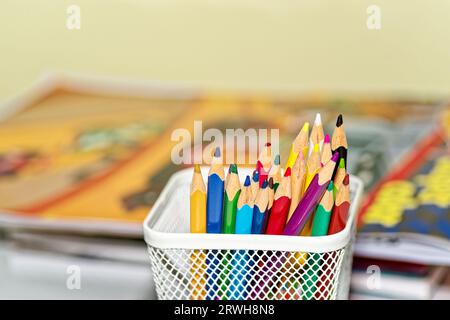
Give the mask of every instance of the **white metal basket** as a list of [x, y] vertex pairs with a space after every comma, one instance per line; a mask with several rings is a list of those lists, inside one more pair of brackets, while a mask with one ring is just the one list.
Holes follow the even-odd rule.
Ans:
[[[335, 235], [316, 237], [266, 235], [202, 234], [189, 234], [189, 188], [192, 176], [192, 169], [186, 169], [173, 175], [144, 222], [144, 233], [149, 252], [158, 298], [171, 300], [200, 299], [220, 300], [229, 299], [347, 299], [349, 290], [352, 256], [352, 248], [355, 232], [355, 218], [363, 189], [362, 181], [354, 176], [350, 177], [351, 203], [348, 222], [344, 230]], [[239, 174], [242, 182], [250, 170], [240, 170]], [[205, 178], [209, 168], [202, 168], [202, 173]]]

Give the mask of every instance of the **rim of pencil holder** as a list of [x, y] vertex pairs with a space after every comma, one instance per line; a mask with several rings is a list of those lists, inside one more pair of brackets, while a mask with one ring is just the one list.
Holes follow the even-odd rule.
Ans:
[[[317, 253], [334, 251], [346, 247], [351, 240], [354, 230], [353, 226], [356, 222], [356, 217], [360, 204], [363, 191], [363, 182], [357, 177], [350, 174], [350, 188], [352, 196], [348, 220], [345, 228], [337, 234], [316, 237], [306, 236], [262, 235], [226, 234], [198, 234], [186, 232], [172, 232], [159, 230], [158, 223], [169, 213], [164, 209], [181, 185], [187, 190], [192, 176], [192, 168], [177, 171], [171, 177], [143, 223], [145, 241], [150, 246], [162, 249], [229, 249], [258, 250], [293, 251], [312, 252]], [[242, 182], [245, 176], [251, 173], [251, 169], [243, 169], [238, 173]], [[208, 168], [202, 166], [202, 175], [207, 177]], [[189, 205], [184, 209], [189, 216]]]

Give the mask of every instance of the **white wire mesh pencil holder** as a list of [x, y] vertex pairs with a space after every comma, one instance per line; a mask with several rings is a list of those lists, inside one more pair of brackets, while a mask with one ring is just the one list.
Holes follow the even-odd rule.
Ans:
[[[207, 234], [189, 234], [189, 188], [192, 176], [192, 169], [185, 169], [173, 175], [144, 222], [144, 233], [149, 253], [158, 298], [165, 300], [204, 299], [210, 300], [290, 299], [347, 299], [349, 290], [355, 230], [355, 220], [363, 189], [362, 181], [354, 176], [350, 177], [351, 203], [347, 225], [344, 230], [334, 235], [317, 237], [262, 235]], [[240, 170], [241, 182], [251, 170]], [[202, 173], [205, 178], [209, 168], [202, 168]]]

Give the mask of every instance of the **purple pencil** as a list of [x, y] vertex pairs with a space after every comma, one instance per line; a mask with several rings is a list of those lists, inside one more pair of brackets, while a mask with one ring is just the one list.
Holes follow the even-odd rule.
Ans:
[[319, 171], [314, 177], [285, 227], [282, 233], [285, 235], [298, 236], [322, 197], [330, 181], [339, 156], [337, 152], [332, 155], [332, 157]]

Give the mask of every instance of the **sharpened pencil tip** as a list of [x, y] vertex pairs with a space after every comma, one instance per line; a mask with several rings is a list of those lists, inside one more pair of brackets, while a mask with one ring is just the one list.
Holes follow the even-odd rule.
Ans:
[[329, 134], [326, 134], [324, 138], [324, 143], [330, 143], [330, 138]]
[[338, 167], [342, 169], [343, 168], [345, 168], [345, 159], [343, 158], [341, 158], [339, 162], [339, 166]]
[[280, 155], [279, 154], [275, 156], [274, 163], [276, 165], [280, 165]]
[[288, 167], [285, 172], [284, 175], [286, 177], [291, 176], [291, 169], [292, 168]]
[[244, 186], [248, 186], [246, 187], [250, 186], [251, 182], [250, 184], [250, 177], [251, 176], [247, 175], [244, 183]]
[[343, 123], [343, 118], [342, 114], [339, 114], [338, 118], [337, 116], [336, 127], [340, 127]]
[[221, 156], [221, 152], [220, 147], [216, 147], [214, 154], [214, 157], [219, 157]]
[[268, 142], [264, 145], [267, 147], [271, 147], [271, 143], [269, 142]]
[[314, 144], [314, 147], [313, 152], [315, 153], [319, 153], [320, 149], [319, 144]]
[[349, 174], [346, 174], [346, 175], [343, 181], [343, 185], [348, 185], [349, 183]]
[[330, 182], [327, 188], [327, 191], [333, 191], [333, 181], [330, 181]]
[[260, 187], [263, 189], [264, 189], [268, 186], [268, 182], [266, 178], [263, 182], [262, 186]]
[[268, 183], [269, 188], [273, 189], [274, 185], [274, 182], [272, 177], [270, 177]]
[[322, 124], [321, 117], [320, 113], [317, 113], [315, 119], [314, 124], [316, 125], [320, 125]]
[[195, 164], [194, 168], [194, 172], [196, 173], [200, 173], [201, 172], [200, 167], [200, 165], [199, 164]]
[[332, 157], [331, 160], [331, 161], [336, 162], [337, 162], [337, 161], [339, 157], [339, 153], [337, 152], [335, 152]]
[[254, 170], [253, 173], [252, 178], [254, 182], [258, 182], [259, 180], [259, 172], [256, 170]]
[[230, 164], [229, 171], [229, 173], [233, 173], [237, 174], [238, 173], [237, 166], [236, 164]]
[[307, 133], [308, 131], [309, 133], [309, 122], [305, 122], [302, 128], [302, 131]]

